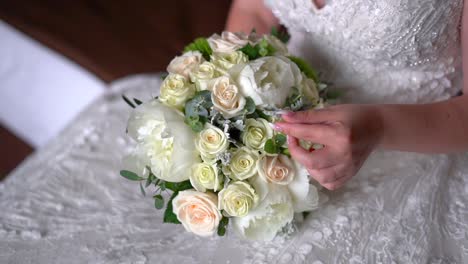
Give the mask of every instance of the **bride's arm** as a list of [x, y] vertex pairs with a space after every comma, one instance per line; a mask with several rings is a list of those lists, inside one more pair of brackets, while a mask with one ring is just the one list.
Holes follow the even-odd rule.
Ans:
[[269, 33], [270, 29], [274, 26], [278, 26], [278, 21], [271, 12], [264, 4], [263, 0], [234, 0], [232, 4], [230, 9], [226, 26], [226, 31], [237, 32], [242, 32], [249, 33], [254, 27], [257, 32], [261, 34], [265, 33]]
[[[465, 4], [462, 24], [462, 40], [464, 84], [464, 95], [443, 102], [420, 105], [338, 105], [321, 110], [290, 113], [283, 115], [284, 122], [276, 123], [274, 128], [288, 135], [288, 145], [293, 157], [307, 167], [311, 175], [324, 186], [329, 189], [334, 189], [338, 188], [355, 175], [371, 152], [378, 147], [414, 152], [437, 153], [463, 152], [468, 150], [468, 4]], [[298, 139], [304, 139], [326, 145], [323, 149], [310, 153], [299, 146]]]

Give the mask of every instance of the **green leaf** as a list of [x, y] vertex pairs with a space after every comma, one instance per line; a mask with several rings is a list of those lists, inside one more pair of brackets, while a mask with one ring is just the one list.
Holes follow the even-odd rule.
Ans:
[[136, 181], [140, 181], [145, 179], [139, 176], [135, 173], [127, 170], [121, 170], [120, 173], [121, 176], [129, 180]]
[[326, 94], [326, 98], [330, 100], [334, 100], [337, 99], [343, 95], [343, 92], [342, 91], [334, 90], [327, 90]]
[[161, 190], [161, 191], [165, 191], [166, 189], [166, 182], [165, 181], [161, 181], [161, 184], [160, 182], [159, 186]]
[[289, 149], [287, 148], [282, 148], [281, 152], [283, 155], [287, 155], [285, 156], [291, 157], [291, 154]]
[[249, 60], [254, 60], [258, 58], [259, 58], [259, 53], [258, 48], [257, 48], [253, 46], [249, 43], [247, 44], [239, 50], [249, 57]]
[[165, 186], [166, 188], [175, 192], [184, 191], [182, 190], [192, 189], [193, 187], [190, 182], [189, 180], [185, 181], [176, 183], [172, 182], [165, 182]]
[[140, 190], [143, 196], [146, 196], [146, 193], [143, 186], [141, 180], [139, 186], [140, 184]]
[[149, 187], [147, 186], [151, 185], [152, 182], [154, 178], [154, 175], [150, 172], [146, 181], [145, 187]]
[[137, 107], [126, 97], [126, 96], [122, 94], [122, 97], [125, 102], [130, 106], [133, 108]]
[[229, 222], [229, 218], [225, 216], [224, 215], [220, 222], [218, 227], [217, 234], [220, 236], [224, 236], [226, 232], [226, 228]]
[[277, 134], [277, 136], [276, 134], [274, 138], [275, 144], [276, 146], [280, 147], [284, 145], [285, 144], [287, 139], [285, 135], [283, 134]]
[[178, 192], [174, 192], [167, 203], [166, 210], [165, 209], [163, 221], [165, 223], [181, 224], [176, 215], [174, 214], [173, 209], [172, 203], [173, 199], [177, 196]]
[[262, 111], [260, 109], [256, 109], [255, 112], [257, 115], [257, 116], [266, 120], [269, 122], [273, 121], [272, 120], [272, 117], [266, 114]]
[[213, 52], [206, 38], [198, 38], [184, 48], [184, 52], [194, 51], [198, 51], [202, 54], [205, 59], [209, 61], [211, 56]]
[[255, 112], [256, 108], [255, 102], [254, 101], [251, 97], [247, 97], [246, 99], [246, 103], [244, 109], [246, 113], [247, 114], [251, 114]]
[[152, 198], [154, 198], [154, 205], [156, 209], [162, 209], [164, 206], [164, 198], [159, 194], [160, 195], [156, 195]]
[[275, 37], [277, 38], [284, 43], [287, 44], [290, 38], [290, 37], [289, 33], [285, 30], [280, 30], [276, 27], [272, 27], [270, 34]]
[[318, 76], [314, 69], [304, 60], [298, 57], [292, 56], [288, 56], [289, 59], [295, 63], [298, 67], [307, 77], [313, 79], [316, 83], [320, 83], [319, 82]]
[[133, 97], [133, 101], [137, 104], [135, 105], [141, 105], [142, 103], [143, 102], [138, 99], [134, 98]]
[[276, 154], [278, 151], [276, 146], [273, 140], [272, 139], [268, 139], [265, 143], [264, 149], [267, 153], [272, 154]]

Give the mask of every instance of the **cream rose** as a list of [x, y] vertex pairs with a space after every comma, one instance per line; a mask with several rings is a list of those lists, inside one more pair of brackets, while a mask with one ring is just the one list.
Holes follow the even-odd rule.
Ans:
[[292, 61], [285, 57], [281, 56], [263, 57], [251, 62], [243, 67], [234, 67], [230, 72], [236, 82], [237, 82], [242, 93], [246, 97], [251, 97], [257, 106], [266, 107], [272, 107], [281, 108], [285, 106], [286, 101], [293, 91], [292, 87], [298, 87], [302, 81], [302, 75], [300, 69]]
[[192, 185], [197, 191], [204, 192], [208, 189], [212, 190], [216, 192], [221, 188], [222, 178], [220, 174], [218, 174], [218, 169], [215, 164], [198, 163], [193, 166], [191, 172], [190, 181]]
[[239, 51], [234, 51], [236, 52], [226, 53], [214, 53], [211, 57], [211, 62], [219, 68], [217, 68], [223, 75], [227, 75], [227, 71], [236, 65], [240, 64], [244, 64], [248, 62], [249, 60], [248, 58], [243, 52]]
[[318, 104], [320, 100], [319, 93], [317, 86], [314, 80], [307, 78], [303, 73], [302, 76], [302, 81], [300, 87], [299, 85], [300, 91], [303, 95], [305, 99], [305, 103], [316, 106]]
[[152, 100], [141, 105], [134, 109], [129, 119], [127, 129], [129, 136], [133, 138], [138, 144], [134, 156], [138, 155], [139, 164], [149, 166], [154, 174], [160, 179], [172, 182], [181, 182], [189, 179], [191, 166], [199, 161], [197, 152], [194, 145], [195, 135], [189, 127], [184, 122], [184, 117], [177, 111], [162, 104], [157, 100]]
[[170, 63], [167, 68], [167, 70], [169, 73], [181, 75], [185, 77], [185, 78], [189, 78], [190, 73], [195, 69], [202, 63], [205, 62], [201, 53], [197, 51], [191, 51], [186, 53], [185, 53], [181, 56], [175, 57]]
[[159, 100], [166, 105], [180, 110], [185, 106], [186, 101], [193, 97], [196, 91], [194, 86], [192, 84], [188, 83], [185, 77], [181, 75], [175, 74], [169, 74], [165, 79], [161, 85], [160, 89], [160, 93]]
[[206, 124], [204, 129], [199, 133], [195, 143], [197, 149], [200, 153], [202, 158], [205, 162], [210, 163], [216, 161], [216, 156], [226, 151], [229, 145], [229, 143], [226, 135], [223, 131], [216, 127], [210, 124]]
[[247, 215], [251, 209], [253, 209], [257, 204], [258, 200], [258, 196], [253, 188], [248, 183], [239, 181], [229, 184], [228, 186], [218, 193], [218, 197], [219, 201], [218, 208], [225, 211], [228, 216], [235, 217], [242, 217]]
[[259, 154], [255, 151], [251, 150], [247, 147], [243, 147], [237, 149], [233, 154], [231, 158], [230, 164], [224, 168], [223, 172], [227, 175], [234, 180], [245, 180], [253, 176], [257, 173], [257, 163], [259, 159]]
[[193, 83], [195, 83], [197, 90], [201, 91], [202, 90], [206, 90], [208, 89], [208, 85], [213, 78], [219, 77], [219, 73], [216, 66], [210, 62], [205, 61], [201, 64], [193, 71], [190, 74], [190, 78]]
[[240, 235], [248, 239], [266, 241], [271, 241], [277, 234], [284, 227], [294, 219], [294, 212], [291, 197], [286, 187], [284, 186], [270, 184], [268, 195], [263, 198], [259, 203], [257, 207], [252, 210], [246, 215], [242, 217], [237, 217], [232, 219], [233, 227]]
[[217, 207], [218, 199], [216, 195], [212, 193], [203, 193], [192, 190], [180, 191], [172, 201], [173, 211], [186, 230], [200, 236], [211, 236], [216, 232], [222, 216]]
[[284, 56], [288, 55], [288, 49], [286, 45], [280, 40], [276, 37], [272, 35], [265, 35], [264, 38], [275, 50], [275, 55], [280, 55]]
[[273, 137], [273, 130], [267, 120], [261, 118], [257, 119], [247, 119], [245, 123], [245, 127], [241, 134], [241, 138], [244, 145], [250, 148], [258, 150], [263, 150], [266, 141]]
[[264, 155], [260, 160], [257, 165], [258, 173], [261, 178], [268, 182], [280, 185], [287, 185], [291, 183], [294, 179], [296, 173], [295, 169], [295, 165], [291, 159], [285, 155], [276, 155], [274, 156]]
[[219, 111], [226, 118], [230, 118], [234, 117], [243, 111], [246, 103], [246, 99], [241, 95], [237, 86], [233, 84], [229, 77], [223, 76], [213, 80], [212, 84], [209, 89], [212, 91], [211, 98], [215, 109]]
[[243, 33], [233, 33], [225, 31], [226, 32], [222, 32], [221, 36], [217, 34], [212, 35], [208, 40], [210, 46], [215, 53], [231, 53], [243, 47], [249, 43], [248, 36]]

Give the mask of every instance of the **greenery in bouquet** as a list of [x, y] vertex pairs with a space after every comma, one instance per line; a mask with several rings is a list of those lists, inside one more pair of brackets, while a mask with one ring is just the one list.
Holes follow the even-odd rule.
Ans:
[[[164, 222], [182, 224], [187, 231], [202, 236], [225, 235], [228, 224], [244, 238], [259, 240], [270, 240], [290, 226], [296, 214], [312, 211], [319, 206], [319, 188], [309, 182], [308, 171], [290, 156], [286, 142], [286, 136], [273, 130], [271, 124], [280, 119], [282, 111], [295, 111], [323, 107], [327, 102], [325, 85], [320, 83], [314, 70], [302, 59], [290, 55], [284, 42], [286, 38], [274, 30], [272, 34], [260, 36], [253, 32], [248, 34], [224, 32], [220, 35], [215, 34], [208, 38], [199, 38], [186, 47], [183, 54], [174, 58], [167, 68], [168, 74], [161, 83], [159, 97], [143, 103], [139, 100], [124, 98], [134, 108], [128, 121], [127, 134], [136, 141], [136, 147], [126, 160], [126, 170], [121, 170], [121, 175], [129, 180], [140, 181], [140, 189], [144, 195], [147, 188], [154, 188], [154, 204], [157, 209], [165, 209]], [[314, 144], [304, 142], [303, 146], [313, 151]], [[162, 193], [168, 190], [172, 192], [169, 198]]]

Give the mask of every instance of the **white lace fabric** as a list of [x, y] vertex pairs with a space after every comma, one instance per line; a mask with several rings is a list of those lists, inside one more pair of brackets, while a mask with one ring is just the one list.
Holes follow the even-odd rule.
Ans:
[[[309, 215], [291, 237], [279, 237], [270, 243], [242, 241], [229, 232], [226, 238], [200, 238], [186, 232], [181, 225], [162, 224], [163, 212], [155, 210], [150, 195], [142, 197], [137, 183], [127, 181], [118, 175], [123, 155], [130, 151], [131, 142], [124, 133], [130, 109], [119, 96], [123, 93], [146, 101], [158, 92], [160, 76], [137, 76], [114, 84], [112, 90], [96, 101], [51, 143], [29, 158], [0, 185], [0, 263], [315, 263], [468, 263], [468, 154], [450, 155], [428, 155], [381, 151], [374, 152], [360, 171], [342, 190], [329, 193], [330, 200], [325, 206]], [[336, 0], [321, 10], [311, 11], [309, 1], [276, 0], [269, 3], [277, 16], [294, 31], [291, 46], [295, 53], [317, 63], [324, 79], [348, 90], [347, 99], [352, 101], [409, 103], [442, 100], [461, 88], [455, 84], [460, 77], [458, 25], [463, 1], [419, 0]], [[380, 31], [393, 32], [392, 37]]]
[[292, 54], [307, 58], [320, 72], [323, 80], [331, 83], [338, 89], [346, 91], [345, 101], [368, 103], [377, 102], [392, 102], [399, 103], [430, 102], [447, 99], [461, 90], [461, 73], [460, 28], [463, 0], [441, 1], [437, 0], [336, 0], [329, 2], [321, 9], [317, 10], [311, 0], [270, 0], [266, 2], [271, 7], [274, 13], [292, 32], [290, 47]]

